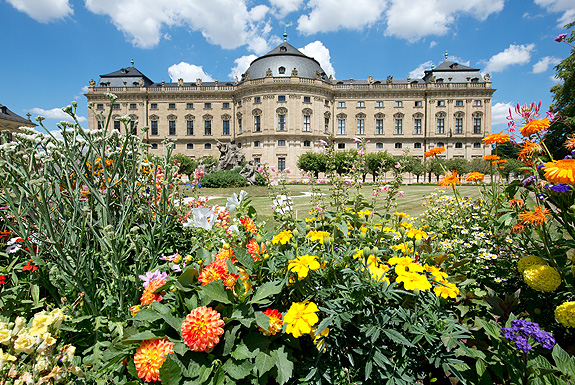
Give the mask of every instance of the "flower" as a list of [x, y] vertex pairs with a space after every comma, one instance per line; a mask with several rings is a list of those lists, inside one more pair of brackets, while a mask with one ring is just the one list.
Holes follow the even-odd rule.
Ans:
[[249, 194], [245, 191], [241, 189], [239, 196], [235, 193], [233, 193], [231, 197], [227, 198], [226, 209], [231, 212], [235, 210], [238, 206], [240, 206], [243, 199]]
[[549, 118], [546, 118], [542, 119], [538, 119], [540, 120], [535, 119], [530, 121], [520, 129], [521, 134], [525, 137], [528, 137], [540, 131], [545, 130], [550, 127], [550, 123]]
[[536, 265], [526, 268], [523, 272], [523, 278], [528, 285], [535, 290], [547, 292], [551, 292], [557, 289], [561, 283], [561, 276], [553, 267], [545, 265]]
[[510, 141], [510, 136], [507, 134], [502, 134], [502, 132], [494, 134], [493, 134], [483, 138], [483, 142], [486, 144], [494, 144], [492, 143], [500, 144], [505, 143]]
[[412, 228], [407, 231], [406, 236], [413, 239], [419, 240], [427, 238], [428, 235], [427, 234], [425, 231], [413, 228]]
[[544, 176], [547, 181], [554, 183], [559, 183], [572, 185], [575, 184], [575, 159], [561, 159], [563, 160], [554, 161], [545, 163], [543, 170], [545, 172]]
[[483, 157], [483, 160], [488, 161], [495, 161], [500, 159], [500, 157], [496, 155], [487, 155]]
[[0, 239], [6, 239], [10, 238], [11, 234], [9, 231], [0, 231]]
[[298, 274], [298, 279], [300, 280], [307, 277], [308, 273], [310, 269], [314, 270], [320, 268], [320, 264], [317, 260], [317, 256], [306, 255], [302, 256], [299, 256], [295, 259], [289, 261], [288, 265], [288, 269], [293, 272]]
[[246, 242], [246, 247], [247, 251], [251, 254], [254, 259], [254, 261], [259, 261], [261, 260], [260, 253], [264, 251], [265, 251], [265, 246], [262, 242], [262, 246], [261, 250], [260, 247], [256, 239], [252, 238], [251, 238]]
[[156, 290], [162, 286], [167, 282], [165, 279], [154, 279], [149, 282], [142, 295], [140, 299], [141, 305], [149, 305], [154, 302], [162, 300], [162, 295], [159, 293], [155, 293]]
[[529, 255], [531, 256], [524, 257], [520, 259], [518, 263], [517, 268], [520, 273], [522, 273], [527, 269], [533, 266], [540, 265], [547, 265], [547, 264], [546, 260], [538, 256], [533, 255]]
[[184, 227], [198, 227], [203, 228], [207, 230], [211, 230], [214, 224], [215, 220], [217, 216], [214, 210], [210, 208], [206, 207], [198, 207], [192, 209], [193, 220], [188, 219], [186, 223], [183, 224]]
[[30, 354], [33, 352], [38, 341], [38, 337], [30, 335], [26, 329], [25, 332], [21, 332], [18, 337], [14, 342], [14, 351], [17, 353], [24, 352], [22, 353]]
[[459, 293], [459, 290], [456, 285], [447, 281], [441, 280], [439, 280], [440, 285], [436, 286], [433, 288], [434, 294], [438, 297], [442, 297], [446, 299], [451, 297], [452, 298], [456, 298]]
[[224, 333], [223, 327], [225, 324], [218, 312], [209, 307], [199, 307], [191, 311], [186, 317], [181, 326], [181, 333], [185, 344], [193, 351], [201, 352], [210, 350], [218, 344], [220, 336]]
[[269, 320], [269, 326], [268, 330], [260, 329], [266, 336], [274, 335], [282, 331], [284, 322], [282, 318], [282, 314], [276, 309], [272, 309], [268, 308], [263, 314], [268, 316]]
[[239, 220], [242, 225], [244, 226], [245, 230], [245, 231], [253, 233], [254, 235], [257, 233], [257, 229], [255, 223], [249, 218], [240, 218]]
[[484, 180], [485, 174], [477, 172], [472, 172], [466, 177], [466, 181], [475, 182], [479, 182]]
[[556, 308], [554, 313], [556, 320], [564, 326], [567, 327], [575, 328], [575, 301], [568, 301], [570, 302], [565, 302]]
[[289, 242], [293, 235], [292, 234], [291, 230], [284, 230], [272, 238], [272, 244], [276, 244], [279, 243], [283, 245], [284, 245]]
[[518, 155], [518, 159], [524, 163], [530, 165], [532, 164], [531, 158], [535, 155], [541, 154], [544, 150], [540, 143], [532, 142], [528, 140], [524, 140], [523, 145], [522, 143], [522, 148]]
[[134, 362], [138, 377], [142, 379], [145, 382], [154, 382], [159, 380], [159, 370], [166, 359], [166, 356], [174, 352], [173, 348], [174, 343], [170, 342], [165, 338], [162, 339], [142, 341], [134, 356]]
[[551, 350], [557, 341], [548, 333], [540, 328], [538, 324], [533, 322], [522, 320], [513, 320], [511, 323], [511, 327], [507, 328], [501, 328], [499, 333], [509, 341], [513, 341], [517, 349], [527, 354], [534, 347], [528, 342], [531, 341], [540, 343], [543, 348]]
[[0, 347], [0, 371], [2, 370], [5, 364], [11, 362], [16, 361], [17, 358], [16, 357], [9, 354], [8, 352], [4, 353]]
[[21, 269], [24, 271], [29, 271], [33, 272], [37, 270], [38, 268], [31, 259], [30, 259], [27, 265], [26, 265]]
[[456, 185], [460, 182], [459, 181], [458, 175], [456, 170], [451, 170], [451, 174], [447, 173], [445, 173], [445, 175], [442, 179], [439, 184], [442, 187], [450, 186], [455, 189]]
[[509, 208], [523, 208], [525, 203], [523, 199], [519, 198], [515, 199], [512, 199], [508, 201]]
[[[417, 272], [412, 272], [410, 271], [403, 274], [398, 274], [396, 281], [398, 283], [402, 282], [404, 286], [405, 290], [416, 290], [414, 289], [423, 290], [427, 290], [431, 289], [431, 284], [428, 280], [426, 276]], [[411, 264], [408, 268], [412, 268], [416, 266], [419, 266], [423, 268], [420, 264]], [[397, 266], [396, 271], [397, 273]]]
[[150, 281], [160, 279], [167, 280], [170, 276], [166, 273], [160, 272], [160, 270], [157, 270], [153, 272], [148, 272], [147, 271], [145, 275], [139, 275], [139, 278], [144, 281], [143, 285], [145, 289], [147, 287]]
[[287, 325], [286, 332], [292, 334], [296, 339], [303, 335], [311, 333], [312, 327], [320, 320], [316, 314], [319, 310], [316, 304], [312, 302], [296, 302], [291, 305], [286, 314], [284, 320]]
[[424, 153], [425, 158], [435, 156], [446, 151], [444, 147], [437, 147], [439, 148], [434, 148], [429, 150]]
[[209, 283], [217, 280], [221, 280], [225, 279], [228, 274], [226, 259], [222, 258], [216, 258], [216, 260], [212, 262], [203, 268], [199, 275], [198, 280], [201, 284], [203, 286]]
[[575, 136], [570, 136], [564, 143], [564, 147], [569, 150], [571, 150], [575, 149]]
[[565, 33], [559, 35], [554, 38], [554, 41], [559, 42], [563, 42], [566, 38], [568, 35]]
[[550, 214], [550, 209], [542, 209], [542, 207], [538, 205], [535, 205], [532, 211], [527, 210], [523, 213], [519, 214], [519, 220], [523, 223], [528, 223], [532, 225], [541, 225], [547, 221], [546, 215]]
[[318, 231], [310, 230], [306, 236], [306, 238], [308, 238], [312, 241], [318, 241], [322, 244], [324, 244], [324, 239], [330, 237], [330, 233], [325, 231]]
[[7, 278], [3, 275], [0, 275], [0, 285], [4, 285], [6, 283], [5, 279]]

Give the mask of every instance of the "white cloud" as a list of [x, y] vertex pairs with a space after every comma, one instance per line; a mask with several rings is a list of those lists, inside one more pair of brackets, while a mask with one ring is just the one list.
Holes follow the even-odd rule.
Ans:
[[499, 102], [492, 106], [492, 115], [491, 120], [492, 128], [493, 132], [499, 132], [505, 129], [507, 126], [508, 121], [507, 118], [509, 115], [509, 109], [514, 110], [515, 106], [511, 103], [503, 103]]
[[550, 66], [554, 66], [560, 63], [561, 59], [554, 57], [550, 56], [546, 56], [546, 57], [541, 58], [537, 63], [533, 65], [533, 73], [542, 73], [547, 71], [549, 67]]
[[298, 20], [298, 31], [308, 35], [320, 32], [325, 32], [336, 31], [340, 29], [345, 29], [358, 30], [372, 25], [382, 20], [383, 13], [387, 6], [387, 0], [309, 0], [308, 5], [311, 9], [310, 15], [302, 15]]
[[[72, 122], [74, 120], [67, 113], [63, 112], [61, 108], [54, 108], [48, 110], [36, 107], [29, 110], [31, 114], [42, 116], [48, 119], [54, 119], [60, 121], [68, 121]], [[85, 122], [87, 119], [81, 116], [77, 116], [78, 122]]]
[[303, 3], [303, 0], [270, 0], [270, 4], [273, 6], [274, 12], [278, 18], [282, 18], [286, 16], [286, 15], [299, 9]]
[[199, 78], [205, 81], [210, 82], [215, 80], [212, 77], [204, 72], [202, 66], [198, 66], [184, 62], [180, 62], [179, 64], [175, 64], [169, 67], [168, 70], [169, 75], [172, 82], [177, 82], [181, 78], [187, 82], [195, 82]]
[[430, 70], [433, 63], [432, 61], [428, 61], [421, 64], [416, 68], [409, 73], [408, 77], [412, 79], [419, 79], [423, 78], [425, 69], [426, 70]]
[[235, 65], [231, 70], [230, 74], [229, 75], [230, 79], [234, 79], [237, 75], [238, 79], [241, 79], [241, 75], [246, 71], [253, 60], [257, 59], [257, 55], [246, 55], [241, 57], [234, 60]]
[[327, 75], [332, 75], [335, 79], [335, 70], [331, 62], [331, 59], [329, 49], [324, 46], [322, 42], [316, 41], [306, 45], [305, 47], [299, 49], [299, 51], [308, 56], [313, 58], [318, 61], [321, 66]]
[[449, 55], [447, 60], [448, 60], [455, 63], [461, 64], [466, 66], [470, 66], [470, 61], [468, 60], [466, 61], [459, 57], [451, 55]]
[[575, 19], [575, 1], [571, 0], [535, 0], [535, 3], [544, 8], [551, 13], [563, 13], [557, 20], [559, 27], [563, 27], [566, 23], [567, 24], [571, 22]]
[[212, 44], [218, 45], [225, 49], [233, 49], [246, 44], [250, 50], [261, 51], [271, 29], [265, 17], [269, 11], [269, 7], [262, 5], [257, 5], [249, 10], [246, 4], [249, 0], [213, 0], [209, 1], [193, 0], [85, 0], [86, 7], [92, 12], [110, 17], [116, 28], [124, 33], [126, 37], [136, 46], [143, 48], [152, 48], [158, 45], [163, 34], [161, 29], [177, 27], [188, 27], [195, 31], [200, 31], [206, 40]]
[[552, 82], [557, 83], [563, 82], [562, 81], [562, 79], [561, 79], [555, 74], [549, 77], [549, 78]]
[[88, 92], [88, 86], [83, 86], [80, 93], [74, 97], [75, 100], [79, 100], [84, 98], [84, 94]]
[[432, 48], [438, 44], [436, 41], [431, 41], [429, 47], [430, 48]]
[[27, 14], [32, 18], [41, 23], [48, 23], [55, 20], [64, 18], [73, 14], [73, 11], [68, 0], [7, 0], [12, 6], [18, 10]]
[[491, 57], [487, 62], [484, 72], [488, 73], [491, 72], [500, 72], [506, 69], [508, 66], [517, 64], [521, 65], [529, 63], [531, 57], [531, 53], [534, 49], [534, 44], [522, 45], [511, 45], [503, 51]]
[[386, 35], [392, 35], [412, 41], [416, 41], [425, 36], [430, 35], [436, 35], [440, 36], [446, 34], [459, 16], [470, 16], [482, 21], [490, 15], [502, 11], [504, 4], [504, 0], [469, 0], [465, 1], [453, 0], [392, 0], [391, 5], [386, 13], [387, 23]]

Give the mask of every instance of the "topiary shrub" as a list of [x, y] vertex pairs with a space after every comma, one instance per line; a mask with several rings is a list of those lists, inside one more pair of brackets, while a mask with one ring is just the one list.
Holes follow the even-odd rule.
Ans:
[[202, 178], [201, 183], [202, 187], [213, 188], [241, 187], [243, 187], [247, 185], [246, 179], [239, 174], [239, 169], [235, 170], [227, 170], [215, 171], [210, 173], [206, 175]]

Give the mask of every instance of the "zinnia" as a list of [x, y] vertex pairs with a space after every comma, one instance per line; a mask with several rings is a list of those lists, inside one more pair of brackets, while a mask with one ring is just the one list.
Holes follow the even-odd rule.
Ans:
[[159, 369], [165, 361], [167, 355], [174, 352], [173, 347], [174, 343], [170, 342], [165, 338], [163, 339], [143, 341], [137, 349], [134, 358], [135, 367], [139, 378], [143, 379], [144, 382], [154, 382], [159, 380]]
[[566, 302], [562, 304], [555, 309], [555, 316], [556, 320], [564, 326], [567, 327], [575, 328], [575, 301], [569, 301], [571, 302]]
[[312, 302], [297, 302], [292, 304], [285, 316], [285, 322], [287, 323], [286, 332], [292, 334], [296, 339], [303, 335], [311, 333], [312, 327], [320, 320], [316, 314], [319, 310], [316, 304]]
[[536, 120], [532, 120], [520, 129], [521, 134], [525, 137], [528, 137], [540, 131], [545, 130], [550, 127], [550, 122], [548, 118], [543, 118], [545, 119]]
[[472, 172], [466, 177], [466, 181], [475, 182], [479, 182], [484, 180], [485, 174], [477, 172]]
[[298, 274], [298, 279], [300, 280], [304, 278], [308, 275], [310, 269], [314, 270], [320, 268], [320, 265], [318, 261], [316, 256], [307, 255], [299, 256], [295, 259], [289, 261], [288, 265], [288, 269], [293, 272]]
[[545, 171], [544, 177], [550, 182], [555, 183], [559, 183], [572, 185], [575, 184], [575, 159], [563, 159], [557, 161], [545, 163], [543, 170]]
[[149, 281], [140, 299], [141, 305], [149, 305], [156, 301], [161, 301], [162, 297], [161, 293], [154, 293], [157, 289], [164, 285], [167, 281], [164, 279], [154, 279]]
[[547, 292], [551, 292], [557, 289], [561, 283], [561, 277], [559, 273], [553, 267], [545, 265], [534, 265], [524, 270], [523, 275], [525, 281], [529, 286], [535, 290]]
[[490, 135], [484, 138], [483, 139], [484, 143], [487, 144], [494, 144], [492, 143], [500, 144], [505, 143], [510, 141], [510, 136], [506, 134], [502, 134], [502, 132], [499, 133]]
[[223, 327], [225, 324], [218, 312], [209, 307], [203, 307], [193, 309], [183, 322], [181, 328], [181, 333], [185, 344], [193, 351], [201, 352], [210, 350], [218, 344], [220, 336], [224, 333]]

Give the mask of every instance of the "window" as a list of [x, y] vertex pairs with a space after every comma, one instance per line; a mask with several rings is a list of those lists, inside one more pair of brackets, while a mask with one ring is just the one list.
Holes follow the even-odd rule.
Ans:
[[278, 102], [285, 102], [286, 100], [286, 99], [285, 95], [279, 95], [278, 98]]
[[422, 107], [422, 101], [415, 101], [415, 107]]
[[415, 143], [414, 144], [414, 149], [418, 149], [422, 148], [422, 144], [418, 142], [417, 142]]
[[329, 133], [329, 123], [330, 119], [328, 118], [324, 118], [324, 133]]
[[286, 145], [286, 141], [284, 140], [278, 140], [278, 146], [284, 146]]
[[151, 103], [150, 105], [150, 109], [158, 109], [157, 103]]
[[99, 130], [104, 129], [104, 122], [100, 121], [96, 122], [98, 123], [97, 125]]
[[442, 142], [438, 142], [437, 144], [437, 148], [443, 147], [446, 145]]
[[151, 135], [158, 135], [158, 121], [156, 120], [152, 120], [151, 123]]
[[311, 130], [311, 117], [308, 115], [304, 115], [304, 124], [303, 131], [306, 132], [310, 132]]
[[97, 104], [96, 109], [98, 110], [102, 110], [104, 109], [104, 105], [102, 104]]
[[281, 131], [285, 131], [286, 129], [286, 115], [284, 114], [278, 114], [278, 130]]
[[329, 107], [329, 100], [325, 100], [324, 105], [327, 107]]
[[260, 132], [261, 130], [261, 116], [254, 116], [254, 131], [256, 132]]
[[338, 102], [338, 107], [342, 107], [340, 108], [346, 107], [346, 102]]
[[186, 109], [193, 109], [194, 107], [193, 103], [187, 103], [186, 105]]
[[383, 130], [383, 119], [376, 119], [376, 134], [381, 135], [383, 135], [384, 131]]
[[376, 101], [376, 105], [374, 106], [379, 107], [384, 107], [383, 102], [384, 101]]
[[151, 146], [152, 149], [158, 149], [158, 144], [156, 143], [152, 143]]
[[204, 109], [211, 109], [212, 107], [211, 103], [204, 103]]
[[286, 162], [285, 158], [281, 157], [283, 158], [278, 158], [278, 170], [280, 171], [284, 171], [286, 167]]
[[394, 147], [396, 148], [394, 149], [401, 149], [402, 147], [402, 143], [398, 142], [396, 142]]
[[481, 100], [474, 100], [473, 102], [473, 106], [480, 106], [482, 105]]
[[190, 150], [194, 148], [193, 143], [187, 143], [186, 147], [189, 151]]
[[414, 134], [419, 135], [421, 134], [422, 126], [422, 119], [414, 119]]
[[261, 97], [254, 97], [254, 103], [261, 103]]
[[120, 104], [114, 104], [113, 107], [114, 110], [119, 110], [120, 108]]
[[237, 103], [239, 108], [240, 107], [242, 106], [242, 101], [238, 101]]
[[481, 118], [474, 118], [474, 126], [473, 131], [474, 129], [474, 134], [481, 134]]
[[338, 149], [345, 149], [345, 143], [338, 143]]
[[311, 146], [311, 142], [309, 140], [305, 140], [303, 143], [304, 148], [305, 147], [309, 147]]
[[209, 136], [213, 135], [212, 134], [212, 125], [211, 127], [212, 121], [208, 120], [207, 120], [205, 121], [204, 122], [204, 128], [205, 130], [204, 135]]
[[437, 121], [437, 134], [444, 134], [444, 119], [442, 118], [438, 118]]
[[209, 143], [205, 143], [204, 145], [204, 149], [209, 150], [211, 149], [211, 144]]
[[228, 120], [223, 120], [223, 128], [222, 135], [230, 135], [230, 121]]
[[304, 103], [309, 103], [311, 102], [311, 98], [309, 97], [304, 97]]
[[169, 135], [176, 135], [176, 124], [175, 120], [170, 120], [169, 123]]
[[130, 123], [131, 133], [133, 135], [137, 135], [137, 128], [136, 123], [135, 121], [131, 121]]
[[176, 107], [175, 103], [169, 103], [169, 107], [167, 108], [171, 109], [175, 109]]
[[456, 142], [455, 144], [455, 148], [458, 149], [464, 148], [463, 147], [463, 146], [461, 142]]
[[455, 134], [462, 134], [463, 118], [456, 118], [455, 121]]
[[437, 104], [439, 106], [445, 106], [445, 101], [443, 100], [439, 100]]
[[238, 148], [242, 148], [242, 143], [240, 142], [238, 142], [237, 145]]
[[116, 120], [115, 122], [114, 120], [114, 129], [118, 130], [119, 131], [121, 127], [121, 122]]
[[395, 119], [394, 132], [394, 134], [399, 135], [403, 134], [402, 133], [402, 119]]
[[261, 163], [261, 158], [257, 157], [254, 157], [253, 160], [255, 165], [257, 165]]
[[133, 103], [131, 103], [129, 107], [131, 109], [137, 109], [137, 104]]
[[223, 102], [222, 108], [227, 109], [231, 108], [230, 107], [230, 106], [229, 102], [225, 102], [224, 104]]
[[278, 70], [279, 74], [285, 74], [286, 68], [282, 66], [283, 67], [279, 67]]
[[254, 141], [254, 147], [260, 147], [260, 143], [261, 145], [260, 141]]
[[401, 101], [395, 101], [395, 107], [401, 107], [403, 106], [403, 102]]
[[476, 142], [473, 144], [473, 148], [477, 149], [481, 148], [481, 144], [480, 142]]
[[238, 131], [240, 135], [242, 132], [242, 119], [240, 118], [238, 118]]
[[340, 135], [344, 135], [345, 133], [345, 119], [338, 119], [338, 132], [336, 132]]
[[357, 103], [357, 107], [361, 108], [365, 107], [365, 102], [363, 101], [358, 101]]
[[365, 123], [364, 119], [357, 119], [357, 134], [362, 135], [366, 134], [365, 133]]
[[193, 135], [194, 125], [194, 121], [192, 120], [187, 120], [186, 125], [186, 134], [189, 135]]
[[377, 143], [376, 144], [376, 149], [383, 149], [383, 143], [379, 142]]
[[463, 106], [463, 100], [456, 100], [455, 102], [455, 106]]

